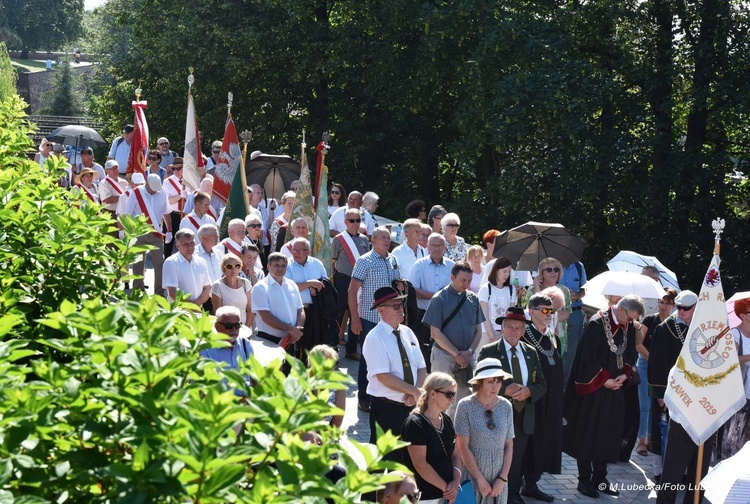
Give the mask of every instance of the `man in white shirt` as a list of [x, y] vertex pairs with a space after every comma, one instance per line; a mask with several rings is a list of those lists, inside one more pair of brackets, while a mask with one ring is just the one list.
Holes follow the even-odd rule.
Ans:
[[280, 345], [285, 338], [289, 337], [288, 343], [296, 343], [302, 337], [305, 318], [301, 296], [297, 285], [291, 280], [285, 277], [287, 266], [287, 258], [279, 253], [271, 253], [268, 260], [268, 276], [262, 279], [253, 287], [251, 295], [253, 312], [257, 315], [255, 319], [258, 330], [258, 337]]
[[245, 222], [241, 219], [232, 219], [229, 223], [227, 229], [228, 237], [223, 240], [220, 245], [223, 247], [223, 251], [225, 254], [230, 252], [242, 258], [242, 252], [243, 242], [245, 238]]
[[211, 203], [211, 199], [209, 195], [199, 191], [194, 198], [194, 206], [193, 211], [186, 215], [181, 221], [179, 227], [181, 229], [189, 229], [195, 234], [201, 226], [205, 224], [216, 224], [215, 219], [208, 213]]
[[[203, 224], [198, 230], [196, 234], [199, 244], [196, 250], [196, 255], [206, 262], [210, 285], [223, 277], [220, 265], [224, 255], [222, 248], [217, 246], [219, 241], [219, 228], [214, 224]], [[212, 312], [212, 300], [210, 296], [204, 305], [204, 309], [210, 313]]]
[[201, 307], [210, 297], [211, 285], [206, 264], [204, 260], [194, 255], [195, 249], [194, 233], [187, 229], [180, 229], [175, 235], [175, 245], [178, 252], [165, 260], [163, 270], [163, 279], [162, 283], [167, 292], [167, 298], [171, 301], [176, 299], [177, 290], [189, 295], [189, 301]]
[[417, 219], [407, 219], [404, 223], [403, 227], [404, 239], [403, 243], [395, 248], [392, 253], [396, 258], [398, 262], [400, 271], [403, 278], [408, 278], [414, 263], [419, 259], [428, 256], [427, 250], [419, 245], [419, 240], [421, 233], [421, 222]]
[[119, 170], [119, 166], [115, 160], [110, 160], [105, 163], [104, 169], [106, 176], [98, 185], [99, 198], [101, 203], [105, 210], [111, 214], [114, 218], [118, 201], [127, 188], [127, 180], [118, 176]]
[[334, 237], [338, 234], [346, 230], [345, 221], [345, 217], [346, 211], [350, 208], [360, 209], [362, 202], [362, 194], [357, 191], [352, 191], [348, 196], [347, 201], [347, 205], [340, 207], [334, 212], [329, 220], [330, 237]]
[[134, 134], [134, 126], [131, 124], [126, 124], [123, 130], [123, 135], [116, 138], [112, 144], [107, 159], [113, 159], [118, 162], [119, 170], [119, 174], [124, 178], [126, 172], [130, 150]]
[[[144, 186], [134, 187], [125, 205], [124, 214], [133, 217], [144, 215], [153, 228], [153, 231], [137, 237], [136, 245], [150, 244], [155, 248], [148, 252], [151, 256], [154, 269], [154, 294], [162, 295], [162, 270], [164, 259], [164, 243], [172, 242], [172, 229], [169, 217], [170, 209], [166, 195], [162, 189], [161, 180], [157, 174], [150, 174]], [[144, 289], [143, 275], [145, 258], [141, 256], [139, 260], [133, 264], [133, 274], [141, 278], [134, 280], [133, 288]], [[166, 229], [166, 236], [162, 235], [162, 221]]]
[[[368, 365], [367, 379], [368, 377], [367, 393], [370, 397], [370, 443], [377, 443], [376, 423], [385, 431], [389, 430], [399, 436], [401, 432], [401, 427], [423, 392], [421, 388], [426, 376], [426, 366], [416, 337], [409, 327], [402, 324], [404, 317], [404, 295], [400, 295], [398, 291], [392, 287], [383, 287], [376, 290], [373, 296], [374, 302], [370, 309], [377, 310], [380, 321], [369, 333], [363, 344], [362, 354]], [[402, 461], [404, 453], [401, 449], [389, 455], [390, 460]]]
[[289, 226], [292, 234], [292, 239], [281, 247], [279, 251], [288, 258], [292, 258], [292, 241], [297, 238], [303, 238], [307, 239], [309, 235], [309, 227], [305, 217], [298, 217], [293, 220]]
[[264, 192], [262, 187], [258, 184], [253, 184], [247, 187], [248, 195], [248, 205], [250, 213], [258, 216], [262, 225], [261, 229], [262, 243], [263, 247], [259, 247], [260, 250], [269, 245], [269, 240], [267, 234], [267, 230], [268, 212], [263, 199]]
[[[165, 179], [163, 185], [166, 194], [171, 208], [171, 217], [170, 215], [172, 229], [179, 229], [183, 214], [184, 206], [188, 194], [183, 179], [183, 159], [178, 157], [173, 160], [172, 168], [173, 174]], [[172, 244], [165, 244], [165, 258], [171, 256], [173, 252], [173, 248]]]
[[367, 191], [362, 198], [362, 211], [363, 223], [365, 227], [367, 236], [371, 236], [374, 228], [378, 227], [378, 223], [374, 216], [374, 212], [377, 210], [379, 203], [379, 197], [375, 192]]

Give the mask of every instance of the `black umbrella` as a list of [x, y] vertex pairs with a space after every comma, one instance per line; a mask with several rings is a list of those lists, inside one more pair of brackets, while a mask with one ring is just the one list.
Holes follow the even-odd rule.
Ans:
[[537, 269], [541, 260], [547, 257], [553, 257], [559, 261], [565, 266], [580, 260], [585, 248], [585, 242], [577, 236], [572, 234], [562, 224], [550, 223], [528, 222], [522, 225], [506, 231], [495, 238], [493, 256], [498, 257], [507, 257], [518, 271], [533, 271]]
[[247, 185], [258, 184], [264, 188], [266, 198], [271, 198], [280, 199], [283, 194], [290, 188], [292, 182], [300, 178], [301, 170], [301, 164], [290, 157], [285, 155], [277, 155], [261, 154], [247, 161], [245, 166]]
[[66, 125], [54, 130], [46, 139], [65, 145], [75, 145], [76, 147], [104, 147], [109, 144], [103, 139], [98, 132], [91, 128], [81, 125]]

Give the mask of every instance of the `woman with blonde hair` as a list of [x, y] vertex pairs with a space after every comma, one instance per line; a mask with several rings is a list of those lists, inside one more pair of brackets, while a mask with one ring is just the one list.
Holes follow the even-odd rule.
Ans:
[[441, 372], [434, 372], [427, 376], [423, 385], [424, 391], [411, 415], [405, 420], [402, 430], [402, 440], [412, 443], [408, 448], [407, 465], [415, 475], [418, 487], [422, 493], [420, 503], [438, 504], [447, 501], [452, 502], [456, 497], [461, 481], [461, 458], [456, 445], [456, 437], [454, 427], [450, 417], [446, 412], [451, 405], [456, 395], [457, 385], [452, 376]]
[[534, 280], [533, 285], [529, 287], [526, 293], [526, 305], [533, 294], [540, 293], [545, 289], [549, 287], [557, 287], [563, 292], [565, 303], [562, 309], [556, 310], [557, 318], [557, 334], [561, 342], [560, 354], [563, 355], [567, 352], [567, 320], [572, 312], [572, 308], [571, 297], [569, 289], [561, 283], [564, 270], [561, 262], [551, 256], [540, 261], [539, 266], [538, 275]]
[[467, 250], [466, 259], [472, 267], [472, 278], [469, 289], [474, 293], [478, 293], [481, 283], [481, 279], [483, 278], [484, 266], [483, 259], [484, 252], [481, 246], [477, 245], [473, 245]]
[[227, 253], [222, 259], [220, 263], [220, 269], [222, 273], [222, 277], [213, 283], [211, 290], [212, 304], [214, 311], [221, 307], [230, 305], [237, 307], [240, 311], [240, 322], [250, 327], [254, 318], [254, 314], [251, 309], [251, 293], [252, 285], [249, 280], [240, 276], [242, 265], [242, 260], [236, 255], [232, 253]]

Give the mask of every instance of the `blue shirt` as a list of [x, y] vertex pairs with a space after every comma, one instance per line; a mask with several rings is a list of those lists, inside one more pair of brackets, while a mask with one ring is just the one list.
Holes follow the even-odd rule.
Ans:
[[[450, 283], [450, 278], [451, 272], [454, 262], [450, 259], [443, 257], [441, 263], [435, 263], [429, 255], [416, 260], [410, 272], [408, 279], [414, 287], [429, 292], [436, 293], [445, 287]], [[418, 309], [427, 310], [431, 300], [429, 299], [417, 299]]]
[[[199, 353], [202, 357], [225, 364], [224, 368], [239, 371], [240, 362], [245, 362], [253, 352], [250, 342], [244, 337], [238, 336], [230, 348], [229, 346], [214, 348], [203, 349]], [[235, 390], [235, 395], [244, 395], [241, 391]]]
[[[578, 293], [587, 281], [585, 268], [581, 262], [580, 262], [570, 264], [567, 268], [564, 269], [562, 278], [560, 283], [568, 288], [571, 293]], [[582, 306], [582, 302], [580, 299], [577, 301], [572, 303], [570, 307], [578, 307]]]
[[[312, 280], [319, 280], [328, 277], [322, 262], [318, 259], [313, 257], [308, 257], [308, 258], [303, 266], [291, 259], [288, 264], [285, 276], [296, 283], [303, 283]], [[310, 288], [300, 289], [303, 304], [311, 304], [312, 300], [310, 290]]]

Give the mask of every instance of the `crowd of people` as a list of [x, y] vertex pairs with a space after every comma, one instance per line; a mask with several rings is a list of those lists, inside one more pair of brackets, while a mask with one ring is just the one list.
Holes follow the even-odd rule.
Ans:
[[[592, 498], [619, 492], [607, 479], [607, 463], [629, 460], [634, 447], [639, 457], [654, 453], [655, 477], [663, 483], [679, 484], [687, 468], [711, 460], [711, 439], [703, 461], [696, 460], [698, 451], [679, 423], [671, 422], [663, 400], [668, 374], [678, 357], [698, 299], [693, 291], [668, 289], [658, 304], [646, 305], [638, 296], [607, 296], [609, 306], [585, 316], [583, 304], [587, 274], [581, 261], [566, 265], [552, 257], [542, 259], [536, 272], [514, 271], [512, 260], [495, 253], [495, 241], [501, 230], [488, 230], [476, 245], [459, 236], [461, 217], [438, 204], [429, 208], [421, 199], [407, 203], [398, 243], [394, 243], [392, 229], [377, 222], [378, 194], [345, 189], [340, 183], [331, 184], [328, 201], [332, 276], [310, 252], [310, 228], [305, 218], [291, 219], [298, 181], [277, 201], [265, 198], [261, 185], [247, 187], [248, 216], [228, 222], [228, 237], [221, 241], [217, 222], [222, 208], [212, 201], [212, 168], [217, 163], [222, 142], [214, 142], [200, 188], [193, 192], [182, 182], [183, 160], [163, 137], [148, 154], [146, 173], [125, 173], [134, 128], [129, 124], [113, 143], [104, 167], [94, 162], [92, 150], [84, 148], [78, 162], [69, 166], [59, 183], [82, 195], [83, 202], [99, 205], [117, 221], [122, 216], [145, 216], [153, 230], [137, 238], [137, 245], [149, 245], [154, 272], [153, 293], [173, 300], [182, 296], [215, 317], [215, 330], [227, 336], [227, 347], [207, 350], [203, 355], [234, 369], [258, 349], [272, 349], [275, 357], [290, 353], [304, 360], [313, 351], [337, 360], [339, 344], [346, 359], [359, 361], [358, 410], [369, 415], [371, 443], [377, 440], [378, 427], [402, 436], [411, 445], [388, 456], [406, 465], [414, 474], [378, 493], [379, 502], [395, 502], [393, 495], [406, 496], [411, 502], [452, 503], [461, 492], [473, 492], [475, 502], [520, 504], [525, 496], [548, 503], [555, 499], [537, 486], [543, 473], [560, 474], [563, 451], [578, 460], [579, 493]], [[750, 357], [750, 302], [735, 308], [743, 323], [733, 331], [744, 365]], [[720, 442], [724, 455], [735, 453], [745, 441], [748, 408], [737, 431]], [[35, 159], [43, 165], [50, 156], [65, 156], [65, 148], [44, 140]], [[144, 256], [133, 265], [134, 289], [143, 289]], [[676, 486], [664, 485], [657, 502], [676, 502]], [[658, 270], [647, 266], [642, 273], [659, 280]], [[330, 394], [336, 406], [345, 407], [342, 394]], [[341, 417], [331, 417], [332, 425], [341, 426]]]

